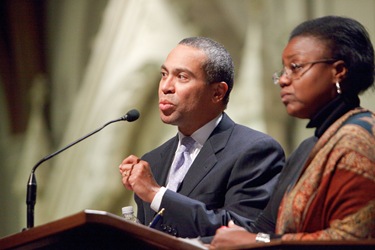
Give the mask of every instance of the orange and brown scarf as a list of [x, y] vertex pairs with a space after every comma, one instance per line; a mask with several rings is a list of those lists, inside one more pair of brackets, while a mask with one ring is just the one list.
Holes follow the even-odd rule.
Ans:
[[[370, 112], [368, 116], [360, 116], [355, 123], [345, 123], [349, 118], [353, 119], [359, 115], [370, 111], [358, 108], [347, 113], [330, 126], [318, 141], [310, 154], [300, 178], [291, 191], [286, 193], [281, 203], [276, 228], [276, 234], [283, 234], [282, 240], [312, 240], [355, 239], [375, 238], [375, 114]], [[365, 127], [359, 124], [366, 124]]]

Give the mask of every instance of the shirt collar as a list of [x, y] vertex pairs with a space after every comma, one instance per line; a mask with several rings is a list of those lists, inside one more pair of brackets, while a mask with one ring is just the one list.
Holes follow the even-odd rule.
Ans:
[[[199, 145], [199, 147], [203, 147], [203, 145], [206, 141], [210, 135], [216, 127], [220, 122], [222, 120], [223, 114], [220, 114], [220, 115], [210, 121], [200, 128], [194, 132], [191, 136]], [[180, 146], [181, 139], [186, 136], [184, 135], [180, 132], [178, 132], [179, 140], [179, 144]]]

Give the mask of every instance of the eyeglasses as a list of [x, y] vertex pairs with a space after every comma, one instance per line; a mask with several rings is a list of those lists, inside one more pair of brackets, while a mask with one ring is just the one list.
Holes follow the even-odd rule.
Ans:
[[290, 67], [283, 66], [285, 67], [280, 71], [273, 74], [273, 82], [275, 85], [279, 84], [279, 81], [281, 77], [285, 74], [286, 77], [290, 80], [297, 80], [301, 78], [308, 70], [312, 68], [312, 66], [318, 63], [333, 63], [337, 61], [337, 59], [321, 59], [323, 60], [318, 60], [310, 62], [300, 63], [291, 63]]

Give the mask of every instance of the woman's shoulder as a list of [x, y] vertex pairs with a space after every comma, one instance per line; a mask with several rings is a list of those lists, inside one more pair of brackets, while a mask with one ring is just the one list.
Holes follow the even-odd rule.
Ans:
[[349, 116], [347, 120], [342, 124], [342, 126], [349, 125], [356, 125], [366, 130], [371, 134], [375, 134], [375, 114], [369, 110], [361, 108], [360, 108], [356, 110], [358, 112], [353, 112], [353, 114]]

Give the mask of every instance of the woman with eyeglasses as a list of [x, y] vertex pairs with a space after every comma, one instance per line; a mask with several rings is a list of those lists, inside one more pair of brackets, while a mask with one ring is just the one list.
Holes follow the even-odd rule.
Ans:
[[374, 50], [367, 31], [359, 22], [349, 18], [334, 16], [326, 16], [301, 23], [292, 32], [282, 55], [283, 69], [273, 75], [274, 83], [280, 86], [280, 96], [288, 114], [301, 119], [309, 119], [308, 128], [315, 128], [315, 135], [307, 139], [291, 154], [280, 176], [278, 185], [266, 208], [256, 221], [250, 221], [239, 217], [233, 218], [228, 227], [218, 229], [209, 249], [235, 248], [258, 241], [267, 242], [275, 238], [283, 240], [342, 240], [375, 238], [375, 113], [361, 107], [358, 96], [374, 85]]

